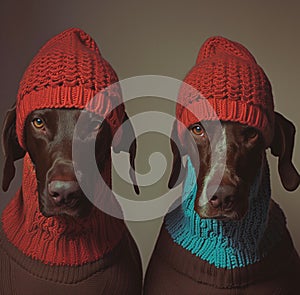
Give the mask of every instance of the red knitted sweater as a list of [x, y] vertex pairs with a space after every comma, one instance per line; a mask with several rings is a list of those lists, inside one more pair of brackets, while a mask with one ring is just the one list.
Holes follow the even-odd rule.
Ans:
[[[56, 265], [68, 265], [73, 266], [95, 261], [107, 254], [120, 242], [125, 230], [125, 226], [123, 221], [109, 216], [96, 208], [93, 208], [91, 213], [88, 217], [80, 219], [75, 219], [66, 216], [44, 217], [39, 209], [36, 177], [33, 165], [27, 153], [24, 159], [23, 179], [22, 186], [8, 205], [3, 212], [1, 221], [3, 230], [9, 241], [27, 256], [47, 264]], [[107, 165], [103, 170], [105, 174], [103, 177], [111, 187], [111, 166], [110, 161], [106, 161]]]

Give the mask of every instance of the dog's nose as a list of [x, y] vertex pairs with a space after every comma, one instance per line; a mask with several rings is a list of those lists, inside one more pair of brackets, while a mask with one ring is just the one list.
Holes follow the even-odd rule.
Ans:
[[224, 210], [229, 209], [231, 209], [235, 201], [236, 197], [236, 192], [235, 187], [228, 185], [222, 185], [218, 187], [218, 188], [209, 201], [209, 202], [213, 208], [218, 209], [216, 208], [220, 208]]
[[80, 189], [79, 185], [77, 181], [71, 181], [53, 180], [55, 181], [51, 181], [48, 185], [48, 191], [50, 195], [53, 199], [56, 204], [68, 203], [73, 198]]

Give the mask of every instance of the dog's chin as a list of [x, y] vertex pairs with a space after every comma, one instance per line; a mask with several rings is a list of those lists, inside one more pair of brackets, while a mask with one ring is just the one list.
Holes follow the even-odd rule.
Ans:
[[65, 217], [70, 217], [75, 219], [79, 219], [87, 217], [90, 214], [91, 210], [92, 209], [88, 209], [84, 210], [83, 209], [77, 210], [65, 208], [63, 209], [46, 209], [42, 207], [39, 209], [43, 216], [48, 217], [46, 218], [58, 216]]
[[235, 211], [237, 210], [227, 211], [221, 211], [213, 212], [208, 209], [205, 206], [201, 208], [197, 208], [196, 211], [201, 218], [204, 219], [213, 219], [226, 222], [229, 221], [239, 221], [243, 219], [245, 217], [247, 210], [243, 210]]
[[242, 220], [244, 216], [242, 216], [239, 214], [235, 212], [233, 212], [231, 213], [221, 214], [209, 216], [207, 217], [203, 217], [209, 219], [213, 219], [225, 222], [230, 221], [238, 221]]
[[47, 218], [59, 216], [64, 217], [70, 217], [75, 219], [79, 219], [84, 218], [88, 216], [91, 210], [75, 210], [67, 209], [50, 210], [42, 208], [40, 208], [40, 210], [43, 216], [47, 217]]
[[42, 215], [48, 218], [58, 216], [75, 218], [76, 219], [84, 218], [88, 216], [91, 212], [93, 206], [88, 202], [81, 202], [79, 201], [75, 203], [71, 206], [66, 205], [58, 206], [41, 201], [39, 203], [39, 208]]

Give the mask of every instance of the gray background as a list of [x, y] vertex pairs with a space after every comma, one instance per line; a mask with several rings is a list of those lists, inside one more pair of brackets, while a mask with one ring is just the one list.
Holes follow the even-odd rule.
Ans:
[[[56, 1], [1, 1], [0, 17], [1, 63], [0, 71], [1, 83], [0, 118], [2, 122], [5, 113], [15, 100], [19, 81], [26, 67], [37, 51], [48, 39], [67, 28], [75, 26], [83, 29], [96, 40], [104, 57], [112, 64], [120, 79], [138, 75], [153, 74], [170, 76], [181, 80], [194, 63], [201, 44], [211, 35], [220, 35], [239, 42], [246, 46], [254, 55], [269, 77], [273, 86], [276, 110], [282, 113], [299, 127], [300, 123], [299, 111], [300, 107], [299, 87], [300, 69], [300, 20], [299, 16], [300, 6], [299, 1], [261, 1], [257, 0], [249, 1], [188, 1], [139, 1], [135, 0], [119, 1], [68, 1], [64, 0]], [[299, 189], [293, 193], [285, 192], [279, 180], [276, 159], [270, 157], [273, 198], [279, 202], [287, 217], [288, 225], [297, 248], [300, 253], [299, 211], [300, 207]], [[162, 219], [144, 222], [129, 222], [128, 224], [137, 242], [142, 255], [144, 266], [147, 265]], [[161, 150], [165, 152], [167, 160], [171, 160], [167, 138], [153, 134], [139, 138], [138, 168], [140, 173], [147, 173], [147, 155], [153, 151]], [[142, 188], [141, 198], [150, 198], [167, 191], [166, 185], [168, 170], [162, 180], [150, 187]], [[8, 193], [0, 192], [0, 211], [13, 195], [20, 183], [21, 162], [19, 164], [18, 175]], [[137, 103], [127, 105], [128, 112], [132, 115], [148, 108], [151, 101], [145, 99]], [[294, 154], [294, 163], [300, 170], [300, 136], [297, 132]], [[167, 106], [158, 100], [151, 102], [153, 109], [173, 111], [175, 106]], [[133, 196], [132, 188], [116, 179], [114, 185], [125, 185], [121, 189]], [[0, 155], [1, 170], [0, 175], [2, 179], [3, 155]]]

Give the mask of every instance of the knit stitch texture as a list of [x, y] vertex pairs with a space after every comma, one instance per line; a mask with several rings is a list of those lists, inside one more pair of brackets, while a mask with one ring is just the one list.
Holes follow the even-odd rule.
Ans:
[[16, 126], [19, 143], [25, 149], [23, 130], [26, 118], [33, 110], [48, 108], [68, 108], [87, 109], [96, 113], [100, 116], [106, 118], [114, 134], [123, 121], [125, 112], [120, 88], [118, 83], [118, 78], [114, 70], [111, 66], [102, 56], [96, 43], [88, 34], [81, 30], [76, 28], [72, 28], [61, 33], [51, 39], [40, 49], [27, 68], [21, 80], [17, 96], [17, 101], [16, 105], [17, 111]]
[[[85, 108], [105, 118], [110, 126], [113, 135], [122, 124], [125, 117], [125, 111], [116, 73], [107, 61], [101, 56], [98, 46], [88, 34], [77, 28], [72, 28], [61, 33], [49, 40], [38, 52], [26, 70], [20, 83], [16, 106], [16, 130], [19, 143], [26, 150], [24, 139], [24, 127], [27, 116], [34, 110], [49, 108], [72, 108], [81, 109]], [[2, 228], [9, 241], [27, 256], [52, 265], [80, 265], [98, 260], [113, 249], [120, 241], [125, 230], [124, 221], [112, 217], [94, 208], [88, 217], [76, 220], [66, 216], [57, 216], [46, 218], [39, 209], [36, 173], [28, 153], [24, 159], [22, 187], [5, 209], [2, 215]], [[107, 156], [103, 169], [102, 176], [107, 185], [106, 188], [95, 188], [95, 198], [101, 198], [103, 202], [117, 202], [110, 193], [111, 183], [111, 156]], [[118, 143], [119, 135], [115, 142]], [[96, 99], [92, 100], [95, 95]]]
[[[47, 217], [43, 216], [39, 209], [37, 187], [35, 170], [28, 154], [25, 155], [24, 162], [22, 187], [4, 210], [1, 217], [3, 231], [6, 235], [8, 240], [21, 251], [29, 257], [47, 264], [56, 265], [81, 265], [90, 262], [96, 261], [111, 251], [120, 241], [125, 231], [125, 226], [123, 221], [112, 217], [93, 207], [91, 214], [88, 217], [80, 219], [67, 218], [66, 216], [59, 216]], [[109, 187], [111, 187], [111, 163], [108, 158], [104, 172], [103, 178]], [[101, 197], [113, 197], [106, 192], [102, 192]]]
[[182, 206], [168, 214], [165, 219], [165, 226], [174, 241], [182, 247], [198, 257], [219, 268], [231, 269], [244, 267], [259, 261], [268, 254], [268, 252], [282, 240], [284, 229], [279, 220], [273, 220], [266, 230], [268, 212], [270, 199], [270, 179], [267, 161], [263, 166], [261, 173], [257, 177], [250, 190], [249, 207], [247, 214], [241, 221], [223, 221], [212, 219], [204, 219], [199, 216], [194, 209], [197, 187], [195, 170], [191, 162], [190, 158], [187, 159], [187, 176], [184, 184]]
[[[222, 37], [211, 37], [204, 43], [200, 49], [195, 66], [188, 72], [180, 89], [176, 109], [176, 118], [179, 120], [187, 127], [197, 122], [205, 120], [217, 120], [237, 122], [257, 128], [262, 134], [267, 148], [270, 144], [273, 136], [274, 128], [274, 105], [271, 85], [266, 75], [250, 52], [242, 45]], [[183, 132], [183, 126], [178, 124], [178, 133], [181, 139]]]

